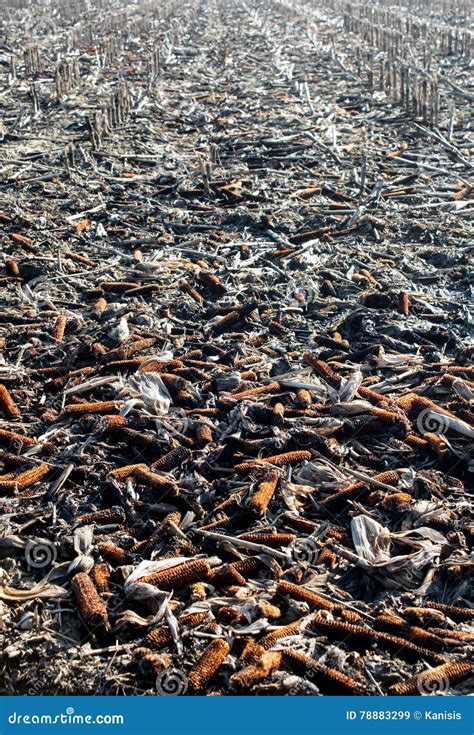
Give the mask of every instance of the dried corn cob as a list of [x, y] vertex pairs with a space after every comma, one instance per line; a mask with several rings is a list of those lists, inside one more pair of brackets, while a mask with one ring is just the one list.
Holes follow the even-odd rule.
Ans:
[[210, 427], [203, 423], [199, 423], [195, 425], [196, 439], [197, 447], [201, 448], [205, 446], [213, 441], [212, 431], [211, 431]]
[[75, 404], [65, 404], [63, 411], [66, 414], [72, 414], [76, 415], [85, 414], [99, 414], [108, 413], [112, 411], [120, 409], [120, 403], [113, 401], [101, 401], [99, 402], [86, 402]]
[[118, 430], [126, 427], [128, 422], [126, 417], [118, 415], [105, 415], [101, 417], [102, 422], [103, 422], [102, 426], [111, 431]]
[[[288, 596], [293, 599], [305, 602], [314, 610], [321, 610], [334, 611], [338, 606], [334, 603], [322, 597], [316, 593], [301, 586], [283, 580], [277, 584], [276, 593]], [[359, 614], [344, 607], [343, 613], [345, 621], [356, 622], [361, 619]]]
[[22, 415], [18, 407], [13, 400], [8, 390], [4, 384], [0, 384], [0, 410], [6, 417], [13, 418], [18, 418]]
[[232, 675], [230, 679], [231, 684], [245, 690], [249, 690], [257, 683], [268, 677], [270, 673], [280, 665], [282, 656], [281, 652], [273, 651], [268, 651], [263, 653], [256, 664], [249, 665], [240, 671]]
[[183, 464], [191, 457], [191, 452], [187, 447], [178, 446], [163, 456], [151, 465], [151, 469], [154, 471], [168, 472]]
[[139, 339], [124, 346], [108, 351], [105, 356], [107, 363], [114, 360], [123, 360], [127, 359], [138, 352], [153, 346], [156, 342], [156, 338], [145, 338], [143, 339]]
[[198, 274], [198, 280], [207, 287], [211, 290], [220, 295], [224, 294], [227, 290], [225, 286], [222, 282], [216, 275], [209, 272], [210, 271], [201, 270]]
[[88, 513], [81, 516], [76, 520], [75, 525], [94, 525], [117, 524], [122, 524], [125, 522], [126, 518], [125, 514], [122, 508], [118, 506], [113, 506], [111, 508]]
[[145, 468], [144, 464], [141, 463], [139, 464], [126, 465], [111, 471], [108, 476], [110, 478], [121, 479], [125, 479], [131, 475], [137, 470], [141, 468]]
[[159, 474], [151, 471], [143, 465], [139, 465], [134, 472], [134, 476], [139, 480], [158, 490], [167, 491], [171, 491], [174, 495], [178, 496], [178, 487], [174, 479], [170, 478], [163, 474]]
[[57, 319], [54, 328], [54, 338], [56, 342], [62, 342], [63, 340], [66, 327], [67, 323], [67, 316], [64, 314], [60, 314]]
[[443, 663], [443, 656], [428, 649], [417, 645], [410, 642], [401, 637], [386, 633], [380, 632], [376, 634], [376, 642], [379, 647], [387, 650], [394, 651], [398, 657], [408, 661], [415, 661], [420, 659], [424, 659], [431, 663]]
[[95, 628], [99, 626], [107, 629], [109, 627], [107, 609], [100, 597], [90, 577], [85, 573], [82, 572], [75, 575], [71, 582], [71, 586], [78, 605], [79, 610], [83, 619], [87, 626]]
[[460, 682], [469, 677], [472, 671], [471, 663], [466, 662], [450, 662], [425, 671], [407, 681], [399, 683], [389, 687], [388, 694], [405, 696], [436, 693], [440, 691], [444, 693], [446, 690], [446, 686], [452, 686]]
[[98, 551], [114, 566], [121, 566], [127, 564], [130, 560], [129, 553], [112, 542], [103, 542], [98, 545]]
[[405, 291], [401, 291], [398, 296], [398, 312], [406, 317], [409, 315], [410, 307], [410, 300], [409, 296]]
[[90, 573], [91, 578], [93, 582], [99, 593], [103, 593], [109, 591], [110, 570], [107, 564], [103, 562], [97, 562], [93, 567]]
[[142, 583], [147, 583], [155, 586], [164, 591], [179, 589], [195, 582], [206, 580], [209, 576], [211, 571], [208, 563], [202, 559], [197, 560], [191, 560], [165, 570], [156, 572], [141, 579]]
[[231, 394], [232, 398], [235, 400], [240, 400], [251, 397], [270, 394], [282, 391], [281, 390], [280, 384], [276, 382], [273, 382], [266, 385], [257, 387]]
[[468, 622], [474, 618], [474, 610], [472, 609], [452, 606], [440, 603], [432, 602], [426, 602], [425, 606], [430, 609], [440, 611], [453, 620], [457, 622]]
[[0, 480], [0, 489], [9, 490], [23, 490], [40, 481], [49, 473], [50, 469], [47, 464], [43, 463], [17, 475], [12, 480]]
[[445, 623], [446, 617], [443, 612], [429, 608], [417, 607], [406, 607], [400, 612], [408, 621], [421, 626], [437, 624], [438, 625]]
[[191, 691], [196, 692], [202, 691], [221, 665], [230, 650], [229, 644], [224, 639], [214, 639], [205, 650], [189, 674], [188, 679], [189, 686]]
[[324, 693], [344, 695], [354, 695], [361, 694], [360, 687], [352, 678], [336, 670], [318, 662], [301, 652], [287, 649], [282, 652], [283, 660], [295, 673], [306, 676], [321, 689]]
[[20, 271], [18, 264], [15, 260], [9, 258], [5, 260], [5, 266], [10, 275], [14, 277], [18, 278], [21, 276]]
[[[161, 626], [149, 632], [144, 639], [144, 644], [156, 650], [163, 648], [173, 642], [173, 637], [168, 626]], [[195, 628], [202, 624], [208, 616], [208, 611], [193, 613], [185, 615], [181, 615], [178, 619], [179, 624], [185, 628]]]
[[261, 463], [266, 463], [271, 464], [277, 467], [281, 467], [298, 464], [303, 461], [309, 461], [312, 455], [311, 452], [304, 450], [299, 450], [263, 458], [250, 462], [246, 462], [235, 465], [234, 469], [238, 472], [247, 472], [264, 465]]
[[296, 635], [300, 632], [301, 627], [306, 620], [305, 618], [300, 618], [300, 619], [274, 630], [259, 640], [259, 645], [266, 650], [272, 648], [280, 639]]
[[[367, 486], [366, 482], [362, 481], [358, 481], [353, 483], [329, 497], [322, 501], [321, 505], [328, 509], [338, 505], [355, 496], [360, 492], [365, 490]], [[392, 486], [396, 486], [399, 481], [399, 474], [395, 471], [390, 470], [374, 475], [372, 479], [379, 482]]]
[[337, 389], [341, 384], [342, 380], [341, 376], [337, 375], [328, 364], [324, 361], [307, 352], [303, 356], [303, 361], [311, 366], [319, 376], [323, 378], [328, 384]]
[[264, 514], [277, 488], [279, 477], [278, 472], [272, 471], [267, 474], [262, 480], [258, 482], [256, 489], [249, 501], [249, 507], [253, 510], [262, 515]]
[[182, 292], [187, 294], [193, 298], [196, 302], [200, 304], [204, 302], [204, 298], [186, 279], [182, 279], [179, 284], [179, 287]]
[[103, 297], [99, 297], [96, 301], [93, 306], [93, 310], [96, 314], [100, 314], [105, 311], [105, 310], [107, 306], [107, 302]]
[[169, 668], [170, 664], [170, 658], [166, 655], [160, 655], [148, 648], [142, 646], [134, 650], [132, 661], [132, 666], [136, 667], [141, 675], [146, 678], [154, 677], [164, 670]]
[[298, 389], [296, 393], [297, 399], [299, 404], [305, 408], [309, 408], [312, 404], [312, 397], [310, 391], [303, 389]]
[[435, 635], [426, 631], [419, 627], [410, 625], [400, 617], [390, 614], [380, 614], [374, 621], [374, 627], [378, 630], [394, 633], [399, 636], [407, 639], [417, 645], [424, 646], [436, 651], [441, 651], [443, 648], [443, 642]]
[[[463, 642], [470, 643], [474, 642], [474, 634], [464, 631], [457, 631], [448, 629], [436, 628], [429, 628], [429, 632], [444, 639], [451, 639], [455, 641], [459, 641]], [[446, 641], [447, 645], [450, 641]]]
[[149, 538], [134, 545], [131, 550], [133, 553], [140, 551], [144, 555], [150, 553], [154, 548], [158, 542], [169, 530], [171, 522], [178, 526], [181, 519], [181, 513], [177, 511], [167, 515], [163, 521], [158, 526]]

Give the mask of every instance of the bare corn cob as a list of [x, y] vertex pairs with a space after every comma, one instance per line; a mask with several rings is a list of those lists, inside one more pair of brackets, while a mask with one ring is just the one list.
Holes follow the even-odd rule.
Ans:
[[48, 474], [50, 470], [49, 466], [47, 464], [43, 463], [17, 475], [13, 478], [9, 480], [0, 480], [0, 489], [9, 490], [23, 490], [29, 487], [43, 479]]
[[98, 545], [99, 552], [114, 566], [121, 566], [127, 564], [130, 560], [128, 552], [111, 542], [103, 542]]
[[196, 440], [197, 446], [201, 448], [212, 442], [213, 440], [212, 432], [210, 428], [207, 424], [202, 423], [198, 423], [195, 428], [196, 434]]
[[408, 641], [404, 638], [387, 633], [379, 632], [376, 638], [376, 642], [378, 646], [384, 649], [395, 652], [395, 655], [402, 659], [409, 661], [414, 661], [424, 659], [431, 663], [443, 663], [444, 660], [442, 655], [434, 652], [428, 648], [422, 647]]
[[289, 649], [282, 652], [284, 662], [296, 673], [307, 677], [321, 689], [321, 692], [344, 695], [353, 695], [360, 694], [361, 687], [350, 677], [335, 669], [329, 667], [316, 661], [303, 653]]
[[165, 655], [160, 655], [148, 648], [142, 646], [134, 650], [132, 661], [132, 665], [138, 669], [138, 671], [143, 677], [148, 678], [154, 677], [165, 669], [169, 669], [170, 661], [169, 656]]
[[311, 458], [311, 452], [304, 450], [299, 450], [263, 458], [260, 460], [256, 460], [235, 465], [234, 469], [238, 472], [248, 472], [260, 466], [265, 466], [261, 463], [268, 463], [278, 467], [283, 467], [289, 465], [294, 465]]
[[210, 569], [209, 564], [204, 560], [200, 559], [198, 560], [191, 560], [165, 570], [156, 572], [141, 579], [141, 581], [155, 586], [164, 591], [179, 589], [195, 582], [206, 580], [210, 574]]
[[76, 521], [76, 525], [94, 525], [117, 524], [121, 524], [125, 522], [126, 518], [125, 514], [122, 508], [118, 506], [113, 506], [112, 508], [91, 512], [80, 516]]
[[85, 573], [81, 572], [74, 576], [71, 582], [71, 586], [78, 605], [79, 610], [83, 619], [87, 626], [94, 628], [98, 626], [108, 628], [108, 615], [106, 607], [100, 598], [98, 593], [90, 577]]
[[474, 618], [474, 609], [458, 607], [434, 602], [426, 602], [425, 605], [427, 608], [439, 611], [443, 613], [448, 617], [457, 622], [468, 622]]
[[107, 302], [103, 297], [99, 297], [101, 298], [97, 299], [95, 303], [94, 302], [93, 310], [96, 314], [100, 314], [105, 311], [105, 310], [107, 306]]
[[191, 671], [188, 677], [189, 686], [191, 691], [196, 692], [202, 691], [219, 668], [230, 650], [229, 644], [224, 639], [214, 639], [205, 650]]
[[275, 393], [281, 390], [280, 384], [276, 382], [272, 382], [272, 383], [247, 390], [241, 391], [232, 394], [232, 398], [235, 400], [241, 400], [245, 398], [253, 397], [259, 395], [263, 395]]
[[[331, 611], [338, 606], [331, 601], [327, 600], [316, 593], [301, 586], [283, 580], [277, 584], [276, 593], [287, 596], [295, 600], [305, 602], [314, 610], [324, 610]], [[345, 609], [345, 620], [355, 622], [360, 620], [360, 616], [352, 610]]]
[[13, 418], [19, 418], [21, 414], [20, 410], [13, 400], [8, 390], [4, 384], [0, 384], [0, 410], [6, 417]]
[[[327, 498], [322, 502], [322, 506], [326, 508], [331, 508], [338, 505], [355, 496], [361, 491], [365, 489], [368, 485], [363, 481], [359, 481], [351, 484], [342, 490]], [[399, 474], [395, 471], [390, 470], [374, 475], [372, 479], [379, 482], [392, 486], [396, 486], [399, 481]]]
[[85, 402], [77, 404], [65, 404], [63, 411], [66, 414], [72, 414], [77, 415], [90, 413], [91, 414], [106, 414], [119, 409], [121, 403], [113, 401], [102, 401], [98, 402]]
[[259, 640], [259, 645], [265, 650], [272, 648], [278, 641], [284, 638], [296, 635], [300, 632], [300, 629], [306, 618], [301, 618], [287, 625], [278, 628], [269, 633]]
[[257, 663], [249, 665], [231, 676], [230, 681], [233, 685], [245, 690], [249, 690], [257, 683], [266, 679], [273, 670], [278, 668], [281, 662], [282, 654], [276, 651], [267, 651], [262, 654]]
[[249, 507], [262, 515], [264, 514], [277, 488], [279, 477], [278, 472], [272, 471], [267, 474], [262, 480], [258, 482], [257, 487], [249, 502]]
[[426, 631], [419, 627], [410, 625], [400, 617], [390, 614], [380, 614], [374, 621], [374, 626], [376, 629], [386, 631], [407, 639], [417, 645], [424, 646], [436, 651], [441, 651], [443, 648], [443, 642], [435, 635]]
[[410, 307], [410, 300], [409, 296], [405, 291], [401, 291], [398, 296], [398, 309], [399, 313], [400, 313], [406, 317], [409, 315]]
[[426, 670], [417, 676], [413, 677], [407, 681], [390, 686], [388, 692], [391, 695], [405, 696], [427, 694], [447, 691], [445, 686], [452, 686], [462, 681], [470, 676], [472, 669], [471, 664], [467, 662], [452, 662], [445, 663], [432, 669]]
[[114, 360], [124, 360], [141, 351], [153, 346], [156, 342], [156, 338], [145, 338], [143, 339], [139, 339], [134, 342], [131, 342], [125, 346], [111, 350], [106, 353], [105, 357], [107, 362]]
[[163, 474], [159, 474], [150, 470], [144, 466], [138, 466], [134, 472], [134, 476], [141, 481], [158, 490], [168, 491], [172, 491], [174, 495], [178, 495], [178, 487], [174, 479], [170, 478]]
[[177, 511], [167, 515], [163, 521], [158, 526], [149, 538], [134, 545], [131, 550], [133, 553], [140, 551], [144, 555], [150, 553], [154, 548], [160, 539], [164, 537], [169, 530], [170, 526], [170, 523], [179, 524], [181, 517], [181, 513]]
[[110, 571], [109, 567], [106, 563], [102, 562], [97, 562], [93, 567], [90, 573], [91, 578], [93, 582], [99, 593], [103, 593], [109, 591], [109, 587]]
[[433, 627], [429, 629], [429, 632], [444, 639], [451, 639], [455, 641], [460, 641], [468, 643], [474, 642], [474, 634], [470, 632], [453, 630]]
[[67, 316], [64, 314], [60, 314], [57, 319], [54, 328], [54, 338], [56, 342], [62, 342], [63, 340], [66, 327], [67, 323]]
[[209, 272], [210, 271], [201, 270], [198, 274], [198, 280], [211, 290], [220, 295], [224, 294], [227, 290], [225, 286], [222, 282], [216, 275]]
[[131, 475], [137, 470], [141, 468], [145, 468], [145, 465], [141, 463], [137, 464], [127, 465], [113, 470], [109, 473], [108, 477], [119, 479], [125, 479]]
[[188, 294], [192, 298], [199, 304], [203, 303], [204, 299], [202, 295], [185, 279], [182, 279], [179, 284], [179, 287], [182, 292]]
[[113, 415], [106, 415], [102, 416], [102, 426], [106, 427], [109, 431], [115, 431], [126, 427], [128, 422], [126, 417], [121, 416], [111, 414]]
[[191, 457], [191, 452], [187, 447], [178, 446], [163, 456], [151, 465], [151, 469], [154, 471], [168, 472], [183, 464], [185, 462]]
[[[173, 642], [173, 637], [170, 630], [167, 626], [161, 626], [147, 633], [144, 639], [144, 644], [156, 650], [160, 650]], [[180, 616], [178, 619], [179, 624], [186, 628], [194, 628], [202, 624], [208, 616], [208, 612], [204, 611]]]

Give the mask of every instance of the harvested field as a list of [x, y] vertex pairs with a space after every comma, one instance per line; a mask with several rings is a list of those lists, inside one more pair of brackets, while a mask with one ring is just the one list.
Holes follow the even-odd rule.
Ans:
[[8, 0], [0, 6], [0, 642], [1, 694], [211, 695], [456, 694], [472, 692], [473, 606], [472, 595], [474, 380], [469, 306], [472, 286], [472, 103], [474, 98], [470, 4], [461, 0], [347, 2], [343, 0], [167, 0], [128, 4], [110, 0]]

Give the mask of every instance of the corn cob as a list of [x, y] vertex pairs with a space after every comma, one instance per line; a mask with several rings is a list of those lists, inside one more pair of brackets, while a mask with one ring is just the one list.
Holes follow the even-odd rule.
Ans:
[[121, 429], [127, 426], [127, 418], [119, 415], [104, 415], [101, 420], [103, 421], [102, 425], [108, 430], [113, 431]]
[[239, 657], [239, 662], [243, 664], [257, 663], [265, 653], [265, 649], [258, 643], [252, 639], [248, 639]]
[[94, 628], [98, 626], [108, 628], [108, 616], [106, 607], [100, 598], [98, 593], [90, 577], [85, 573], [82, 572], [77, 574], [72, 578], [71, 585], [81, 615], [87, 626]]
[[114, 410], [118, 410], [120, 406], [120, 402], [110, 401], [102, 401], [98, 402], [86, 402], [75, 404], [65, 404], [63, 411], [66, 414], [80, 415], [88, 413], [93, 414], [99, 414], [108, 413]]
[[445, 692], [446, 686], [452, 686], [462, 681], [470, 676], [472, 670], [470, 662], [450, 662], [425, 671], [407, 681], [390, 686], [388, 692], [391, 695], [405, 696], [435, 693], [439, 691]]
[[191, 452], [187, 447], [178, 446], [163, 456], [151, 465], [152, 471], [168, 472], [183, 464], [185, 462], [191, 457]]
[[462, 608], [434, 602], [426, 602], [425, 606], [430, 609], [440, 611], [453, 620], [457, 622], [468, 622], [474, 618], [474, 610], [469, 608]]
[[143, 338], [130, 343], [126, 346], [121, 347], [108, 351], [105, 356], [107, 363], [114, 360], [123, 360], [127, 359], [138, 352], [153, 346], [156, 342], [156, 338]]
[[191, 560], [165, 570], [159, 571], [145, 577], [141, 581], [155, 586], [164, 591], [179, 589], [195, 582], [206, 580], [209, 576], [211, 571], [209, 565], [205, 560], [200, 559], [198, 560]]
[[94, 525], [117, 524], [122, 524], [125, 522], [126, 518], [125, 514], [122, 508], [118, 506], [113, 506], [111, 508], [88, 513], [81, 516], [76, 520], [76, 525]]
[[108, 281], [100, 283], [100, 288], [106, 291], [113, 293], [122, 293], [132, 288], [136, 287], [137, 284], [133, 282], [115, 281]]
[[227, 290], [225, 286], [222, 282], [216, 275], [209, 272], [210, 271], [201, 270], [198, 274], [198, 280], [207, 287], [211, 290], [220, 295], [224, 294]]
[[439, 625], [446, 622], [446, 617], [444, 613], [440, 611], [425, 607], [406, 607], [400, 612], [407, 620], [420, 626], [433, 625]]
[[142, 463], [138, 464], [126, 465], [116, 469], [112, 470], [108, 475], [109, 478], [121, 479], [125, 479], [131, 475], [137, 470], [146, 466]]
[[56, 342], [62, 342], [64, 337], [65, 330], [67, 323], [67, 316], [64, 314], [60, 314], [57, 319], [54, 328], [54, 338]]
[[103, 297], [99, 297], [96, 301], [93, 306], [93, 310], [96, 314], [100, 314], [105, 311], [105, 310], [107, 306], [107, 302]]
[[6, 416], [10, 418], [18, 418], [22, 415], [18, 407], [13, 400], [8, 390], [4, 384], [0, 384], [0, 411]]
[[428, 446], [428, 440], [424, 439], [413, 434], [409, 434], [405, 437], [404, 441], [411, 446], [415, 448], [423, 448]]
[[368, 627], [361, 625], [355, 625], [350, 623], [333, 620], [329, 620], [318, 614], [312, 621], [311, 625], [311, 629], [326, 636], [331, 640], [341, 640], [367, 647], [377, 638], [377, 633]]
[[265, 650], [272, 648], [278, 641], [284, 638], [296, 635], [300, 632], [300, 629], [305, 619], [301, 618], [287, 625], [282, 626], [261, 638], [258, 643]]
[[401, 618], [395, 615], [387, 614], [380, 614], [374, 621], [374, 627], [378, 630], [394, 633], [418, 645], [426, 647], [440, 652], [443, 648], [443, 642], [435, 635], [426, 631], [419, 627], [410, 625]]
[[[348, 499], [352, 498], [367, 487], [366, 483], [363, 481], [359, 481], [353, 483], [329, 497], [322, 501], [321, 505], [326, 508], [331, 508], [340, 504]], [[392, 486], [396, 486], [399, 481], [399, 474], [394, 471], [384, 471], [373, 476], [373, 480]]]
[[[295, 600], [305, 602], [314, 610], [323, 610], [332, 611], [340, 609], [338, 605], [322, 597], [316, 593], [301, 586], [283, 580], [277, 584], [276, 593], [287, 596]], [[344, 607], [343, 612], [344, 620], [350, 622], [356, 622], [361, 619], [359, 614]]]
[[18, 264], [15, 260], [10, 259], [6, 259], [5, 262], [5, 266], [10, 275], [17, 278], [21, 277], [20, 270]]
[[324, 693], [344, 695], [353, 695], [360, 694], [360, 686], [350, 677], [336, 670], [318, 662], [303, 653], [287, 649], [282, 652], [284, 662], [296, 673], [300, 675], [306, 676], [321, 689]]
[[376, 642], [378, 646], [387, 650], [394, 651], [397, 656], [408, 661], [415, 661], [421, 659], [425, 659], [431, 663], [443, 663], [444, 659], [441, 655], [430, 650], [424, 647], [419, 646], [408, 641], [401, 637], [386, 633], [380, 632], [376, 634]]
[[297, 399], [299, 404], [304, 408], [309, 408], [312, 404], [312, 399], [310, 391], [303, 389], [298, 389], [296, 393]]
[[50, 469], [48, 465], [43, 463], [17, 475], [13, 478], [9, 480], [0, 480], [0, 489], [9, 490], [23, 490], [40, 481], [49, 473]]
[[136, 667], [140, 675], [146, 679], [154, 677], [161, 672], [169, 668], [170, 664], [169, 656], [165, 655], [161, 655], [148, 648], [142, 646], [134, 650], [132, 661], [132, 666]]
[[241, 391], [240, 389], [238, 393], [231, 393], [233, 400], [240, 400], [251, 397], [275, 393], [281, 390], [280, 384], [276, 382], [272, 382], [272, 383], [247, 390]]
[[103, 593], [109, 591], [110, 570], [107, 564], [103, 562], [97, 562], [93, 567], [90, 573], [91, 578], [93, 582], [99, 593]]
[[130, 560], [129, 553], [115, 544], [110, 542], [103, 542], [98, 545], [98, 551], [114, 566], [121, 566], [127, 564]]
[[203, 303], [204, 299], [202, 295], [185, 279], [182, 279], [179, 284], [179, 287], [182, 292], [188, 294], [192, 298], [199, 304]]
[[244, 668], [230, 677], [231, 684], [245, 690], [251, 689], [254, 685], [268, 677], [270, 673], [280, 665], [282, 656], [281, 652], [273, 651], [266, 651], [260, 658], [257, 663], [248, 666]]
[[[144, 639], [144, 644], [156, 650], [158, 650], [166, 646], [173, 641], [173, 637], [168, 627], [164, 626], [160, 626], [147, 634]], [[185, 628], [195, 628], [205, 621], [208, 616], [208, 612], [206, 611], [193, 613], [185, 614], [178, 617], [179, 624]]]
[[308, 352], [303, 354], [303, 361], [310, 365], [320, 377], [321, 377], [330, 385], [335, 388], [338, 388], [341, 384], [342, 380], [341, 376], [337, 375], [327, 363]]
[[131, 549], [132, 553], [139, 551], [144, 555], [151, 552], [162, 537], [166, 535], [171, 523], [178, 525], [181, 519], [181, 513], [177, 511], [167, 515], [163, 521], [158, 526], [149, 538], [134, 545]]
[[142, 365], [147, 359], [146, 357], [136, 357], [138, 358], [133, 358], [108, 362], [101, 367], [101, 372], [111, 372], [117, 370], [121, 371], [128, 370], [137, 370], [141, 371], [140, 369]]
[[202, 691], [221, 665], [230, 650], [229, 644], [224, 639], [214, 639], [205, 650], [189, 674], [188, 681], [191, 691], [196, 692]]
[[272, 471], [267, 474], [262, 480], [258, 482], [257, 487], [249, 502], [249, 507], [253, 510], [262, 515], [264, 514], [277, 488], [279, 477], [278, 472]]
[[165, 491], [171, 491], [174, 495], [178, 495], [178, 487], [174, 479], [170, 478], [165, 475], [150, 471], [146, 466], [138, 466], [134, 472], [134, 476], [139, 480], [158, 490]]
[[398, 312], [406, 317], [409, 315], [410, 307], [410, 299], [407, 293], [403, 291], [401, 291], [398, 296]]
[[221, 584], [227, 582], [237, 584], [246, 584], [246, 578], [256, 574], [264, 567], [264, 562], [258, 557], [249, 557], [238, 561], [223, 565], [215, 570], [210, 581], [213, 583]]
[[318, 557], [318, 563], [327, 564], [330, 568], [334, 568], [337, 564], [338, 559], [336, 554], [329, 546], [325, 545]]
[[198, 423], [195, 428], [196, 434], [196, 444], [200, 449], [213, 441], [212, 431], [206, 424], [202, 423]]
[[247, 472], [264, 465], [262, 465], [263, 462], [271, 464], [277, 467], [283, 467], [289, 465], [294, 465], [311, 458], [311, 452], [304, 450], [299, 450], [263, 458], [250, 462], [246, 462], [235, 465], [234, 469], [238, 472]]
[[464, 631], [458, 631], [432, 627], [434, 628], [429, 628], [429, 632], [444, 639], [451, 639], [455, 641], [460, 641], [468, 643], [474, 642], [474, 634]]

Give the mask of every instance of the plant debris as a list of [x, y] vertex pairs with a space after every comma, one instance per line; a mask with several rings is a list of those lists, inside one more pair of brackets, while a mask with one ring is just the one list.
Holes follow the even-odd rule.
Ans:
[[0, 691], [4, 694], [369, 695], [466, 693], [472, 681], [469, 663], [474, 641], [472, 593], [474, 384], [468, 308], [472, 246], [471, 34], [467, 0], [409, 0], [406, 8], [389, 2], [246, 0], [125, 1], [7, 0], [0, 9], [1, 210], [0, 415]]

